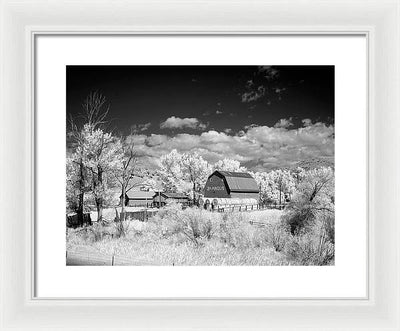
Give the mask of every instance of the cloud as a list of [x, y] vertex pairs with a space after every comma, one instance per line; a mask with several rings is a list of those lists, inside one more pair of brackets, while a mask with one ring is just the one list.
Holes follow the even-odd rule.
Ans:
[[139, 135], [132, 137], [138, 153], [143, 159], [143, 161], [156, 166], [160, 156], [169, 153], [172, 149], [176, 149], [180, 152], [187, 152], [196, 151], [210, 163], [214, 163], [224, 158], [236, 159], [243, 165], [254, 171], [264, 171], [275, 168], [293, 166], [299, 161], [314, 158], [320, 158], [334, 161], [334, 126], [318, 122], [308, 126], [295, 129], [252, 125], [247, 126], [242, 130], [234, 134], [232, 130], [228, 128], [221, 132], [211, 130], [197, 134], [180, 133], [174, 136], [160, 135]]
[[274, 128], [287, 128], [293, 126], [292, 117], [288, 118], [290, 119], [280, 119], [274, 126]]
[[283, 93], [286, 89], [287, 88], [276, 88], [274, 89], [275, 93], [279, 94]]
[[278, 76], [279, 78], [279, 70], [270, 66], [259, 66], [258, 69], [258, 73], [262, 74], [267, 80], [272, 80], [277, 78]]
[[308, 119], [303, 119], [302, 122], [304, 127], [307, 127], [312, 125], [312, 123], [311, 119], [306, 118]]
[[277, 85], [279, 76], [280, 75], [279, 70], [274, 67], [270, 66], [258, 66], [256, 71], [253, 72], [253, 77], [244, 84], [244, 92], [240, 92], [239, 95], [243, 103], [249, 103], [254, 102], [260, 99], [268, 96], [275, 95], [280, 99], [282, 94], [287, 88], [276, 86], [278, 87], [273, 87], [269, 86], [273, 83]]
[[148, 130], [151, 125], [151, 124], [149, 121], [148, 123], [140, 124], [135, 124], [131, 126], [131, 131], [134, 133], [143, 132]]
[[201, 122], [196, 118], [181, 118], [173, 116], [172, 116], [160, 124], [160, 128], [163, 129], [181, 129], [185, 128], [196, 129], [204, 129], [208, 126], [207, 125]]
[[241, 96], [241, 101], [245, 103], [252, 102], [257, 100], [261, 98], [265, 95], [266, 91], [265, 87], [261, 85], [256, 89], [246, 92], [244, 92]]

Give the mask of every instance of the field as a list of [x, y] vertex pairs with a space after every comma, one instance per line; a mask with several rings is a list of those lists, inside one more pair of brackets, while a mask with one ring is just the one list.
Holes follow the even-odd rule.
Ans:
[[242, 212], [220, 213], [210, 212], [196, 208], [189, 208], [183, 211], [176, 204], [160, 210], [158, 214], [152, 217], [146, 222], [131, 219], [122, 224], [111, 222], [105, 225], [95, 224], [89, 227], [67, 230], [67, 250], [68, 254], [87, 255], [87, 264], [97, 264], [89, 259], [101, 261], [101, 257], [107, 260], [123, 261], [122, 265], [167, 265], [172, 266], [193, 265], [212, 265], [216, 266], [237, 265], [286, 265], [315, 264], [314, 260], [306, 261], [291, 254], [291, 247], [296, 244], [296, 251], [299, 252], [298, 241], [282, 228], [281, 223], [282, 211], [276, 210], [265, 210]]

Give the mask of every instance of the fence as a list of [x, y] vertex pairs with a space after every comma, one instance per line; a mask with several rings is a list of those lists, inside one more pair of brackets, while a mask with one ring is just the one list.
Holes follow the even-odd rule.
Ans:
[[[69, 228], [75, 228], [80, 227], [84, 225], [92, 225], [92, 221], [91, 218], [90, 213], [85, 213], [84, 215], [83, 222], [80, 222], [77, 214], [67, 215], [66, 216], [66, 226]], [[157, 210], [143, 210], [139, 211], [126, 211], [125, 214], [125, 219], [136, 219], [143, 222], [146, 221], [153, 216], [159, 211]], [[115, 219], [105, 219], [108, 221], [112, 221]], [[93, 220], [95, 222], [96, 220], [97, 219]]]
[[260, 204], [259, 207], [259, 209], [277, 209], [281, 210], [286, 209], [284, 208], [288, 205], [286, 204]]
[[157, 210], [144, 210], [140, 211], [129, 211], [125, 212], [125, 219], [136, 219], [140, 221], [146, 221], [153, 216], [159, 211]]
[[135, 259], [127, 257], [115, 255], [108, 255], [100, 253], [94, 252], [80, 252], [66, 251], [66, 265], [69, 266], [143, 266], [160, 265], [152, 261], [141, 259]]
[[281, 205], [275, 204], [262, 204], [264, 205], [258, 204], [260, 205], [235, 205], [229, 206], [219, 207], [216, 209], [211, 209], [211, 211], [225, 212], [242, 211], [250, 211], [270, 209], [275, 209], [282, 210], [287, 206], [282, 204]]

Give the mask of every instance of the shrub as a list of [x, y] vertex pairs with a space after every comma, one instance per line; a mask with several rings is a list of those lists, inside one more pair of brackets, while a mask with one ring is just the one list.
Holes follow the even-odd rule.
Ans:
[[320, 168], [308, 172], [305, 178], [303, 178], [296, 191], [292, 200], [288, 206], [283, 219], [284, 223], [288, 226], [292, 235], [299, 235], [310, 231], [319, 217], [328, 215], [333, 218], [334, 212], [334, 174], [332, 168]]
[[302, 265], [327, 265], [333, 263], [335, 251], [334, 246], [334, 218], [330, 215], [325, 215], [317, 218], [315, 223], [311, 230], [308, 232], [297, 235], [291, 236], [286, 247], [286, 252], [289, 257]]
[[257, 228], [249, 223], [243, 213], [224, 213], [222, 219], [219, 229], [219, 234], [221, 241], [231, 247], [240, 248], [246, 248], [253, 247], [259, 245], [259, 241], [257, 244], [257, 235], [256, 237]]
[[182, 205], [177, 203], [169, 203], [164, 207], [159, 210], [158, 215], [161, 218], [165, 218], [174, 219], [178, 214], [178, 213], [182, 211]]
[[307, 232], [314, 224], [316, 215], [313, 206], [309, 204], [300, 202], [295, 205], [295, 202], [290, 205], [287, 211], [282, 217], [283, 223], [289, 230], [292, 235], [299, 235], [303, 232]]
[[267, 235], [268, 241], [274, 248], [277, 252], [283, 251], [285, 247], [290, 235], [284, 226], [285, 225], [277, 223], [279, 224], [274, 224], [269, 227], [267, 231]]
[[334, 244], [328, 240], [324, 240], [320, 237], [316, 236], [311, 233], [309, 233], [299, 236], [292, 236], [287, 247], [286, 252], [289, 257], [301, 265], [327, 265], [333, 262], [334, 256]]
[[333, 216], [334, 215], [325, 215], [323, 220], [323, 224], [324, 230], [330, 242], [332, 242], [332, 244], [335, 244], [335, 220]]
[[180, 206], [176, 206], [176, 204], [172, 204], [164, 209], [151, 219], [151, 223], [156, 229], [160, 237], [167, 238], [173, 236], [181, 236], [192, 243], [196, 246], [203, 245], [205, 241], [210, 240], [213, 236], [216, 230], [218, 222], [215, 217], [219, 214], [211, 214], [211, 213], [198, 208], [190, 208], [182, 210]]
[[187, 209], [178, 213], [176, 220], [178, 224], [177, 229], [189, 239], [193, 243], [197, 246], [202, 245], [205, 240], [210, 240], [213, 235], [215, 231], [215, 227], [208, 212], [204, 212], [200, 209], [194, 208], [190, 208], [192, 209]]

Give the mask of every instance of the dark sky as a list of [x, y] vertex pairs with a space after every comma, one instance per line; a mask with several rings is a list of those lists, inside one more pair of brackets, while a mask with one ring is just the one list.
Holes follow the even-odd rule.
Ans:
[[138, 150], [146, 161], [155, 165], [160, 156], [174, 149], [181, 152], [196, 151], [211, 163], [225, 157], [237, 160], [252, 169], [262, 169], [293, 165], [297, 162], [315, 157], [333, 160], [334, 148], [334, 66], [67, 66], [67, 119], [71, 115], [76, 118], [82, 110], [81, 104], [90, 92], [97, 91], [105, 96], [110, 107], [109, 116], [109, 130], [127, 135], [132, 131]]
[[[230, 127], [235, 132], [250, 124], [273, 126], [279, 119], [293, 117], [294, 128], [301, 125], [301, 120], [305, 118], [330, 124], [334, 117], [334, 66], [273, 66], [279, 73], [278, 77], [268, 80], [258, 73], [256, 66], [67, 66], [67, 113], [75, 116], [82, 111], [81, 105], [86, 96], [92, 91], [98, 91], [104, 95], [110, 105], [109, 117], [113, 129], [127, 134], [133, 125], [151, 123], [149, 133], [167, 133], [160, 128], [160, 123], [172, 116], [183, 118], [195, 118], [204, 123], [209, 123], [206, 130], [213, 129], [220, 131]], [[264, 86], [269, 90], [257, 100], [243, 103], [241, 95], [249, 89], [248, 82], [253, 79], [259, 79], [259, 84]], [[189, 132], [191, 128], [184, 129]]]

